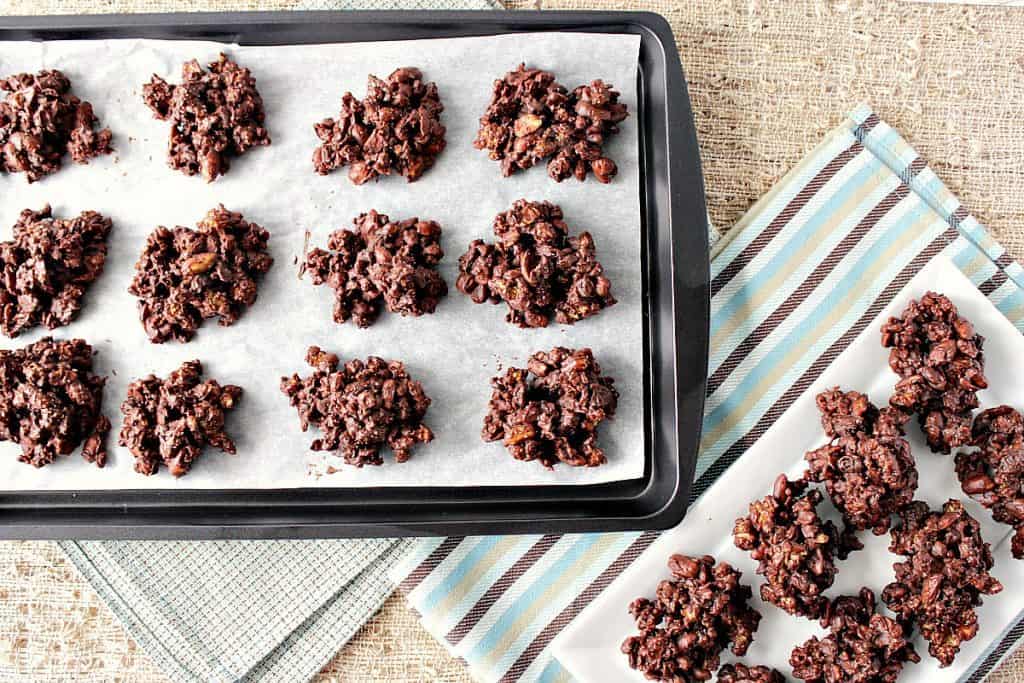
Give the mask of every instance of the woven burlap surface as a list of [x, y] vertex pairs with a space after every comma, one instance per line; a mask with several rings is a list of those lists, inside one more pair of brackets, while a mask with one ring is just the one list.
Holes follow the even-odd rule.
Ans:
[[[902, 132], [961, 200], [1018, 257], [1024, 257], [1024, 96], [1024, 9], [863, 1], [653, 0], [511, 0], [516, 9], [642, 9], [663, 13], [673, 25], [687, 75], [702, 148], [709, 209], [715, 225], [725, 230], [859, 101], [868, 101], [882, 118]], [[0, 543], [0, 678], [5, 680], [162, 681], [166, 679], [124, 633], [115, 618], [51, 543]], [[400, 597], [394, 596], [317, 678], [323, 681], [469, 681], [465, 671], [420, 626]], [[0, 0], [0, 14], [276, 9], [329, 5], [328, 0], [275, 0], [271, 2], [140, 0]], [[1024, 653], [1020, 653], [989, 678], [997, 682], [1024, 680]]]

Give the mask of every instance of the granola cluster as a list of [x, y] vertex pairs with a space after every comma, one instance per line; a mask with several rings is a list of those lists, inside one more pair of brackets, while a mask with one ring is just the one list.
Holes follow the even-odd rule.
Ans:
[[231, 158], [240, 156], [253, 147], [271, 145], [271, 140], [265, 125], [264, 104], [250, 71], [221, 54], [205, 71], [197, 60], [187, 61], [182, 68], [182, 83], [173, 86], [155, 74], [143, 88], [143, 100], [157, 119], [171, 122], [168, 150], [168, 166], [189, 176], [200, 174], [209, 183], [229, 170]]
[[98, 119], [94, 114], [92, 105], [71, 94], [71, 81], [59, 70], [42, 70], [35, 74], [21, 73], [0, 80], [0, 91], [7, 93], [0, 105], [0, 172], [13, 173], [25, 173], [29, 183], [34, 182], [61, 169], [63, 156], [68, 153], [76, 163], [84, 164], [94, 157], [111, 152], [111, 131], [107, 129], [96, 130]]
[[12, 240], [0, 242], [0, 331], [13, 338], [28, 329], [41, 324], [50, 329], [69, 324], [79, 314], [87, 287], [102, 274], [107, 254], [107, 240], [112, 224], [111, 220], [94, 211], [84, 211], [78, 217], [70, 219], [53, 218], [51, 207], [47, 205], [41, 211], [23, 210], [14, 226]]
[[268, 271], [274, 261], [266, 249], [270, 234], [259, 225], [245, 221], [240, 213], [229, 211], [222, 206], [209, 211], [194, 230], [181, 226], [171, 229], [161, 226], [149, 235], [143, 252], [135, 267], [136, 273], [128, 291], [139, 298], [138, 311], [144, 328], [152, 343], [162, 343], [168, 340], [189, 341], [205, 319], [218, 317], [220, 326], [228, 326], [237, 321], [244, 310], [256, 302], [258, 278]]
[[296, 374], [281, 379], [281, 389], [298, 413], [302, 430], [306, 431], [311, 423], [319, 427], [322, 436], [312, 441], [312, 451], [340, 451], [346, 463], [358, 467], [383, 464], [381, 449], [386, 446], [392, 450], [396, 462], [401, 463], [409, 460], [414, 445], [431, 442], [434, 434], [422, 421], [431, 402], [420, 383], [410, 377], [403, 363], [372, 356], [365, 360], [354, 359], [347, 362], [339, 369], [339, 358], [312, 345], [307, 352], [306, 361], [315, 370], [309, 377], [301, 378]]
[[546, 327], [552, 319], [562, 324], [573, 324], [617, 303], [611, 293], [611, 284], [596, 256], [594, 241], [588, 231], [570, 237], [561, 208], [548, 202], [532, 202], [520, 198], [511, 209], [495, 217], [493, 231], [498, 240], [495, 244], [474, 240], [465, 254], [460, 257], [456, 288], [477, 303], [504, 301], [508, 307], [507, 321], [520, 327]]
[[710, 555], [697, 558], [676, 554], [669, 559], [668, 565], [672, 578], [658, 583], [655, 600], [639, 597], [629, 605], [629, 611], [636, 623], [640, 635], [631, 636], [622, 643], [621, 650], [628, 658], [630, 667], [643, 673], [648, 679], [676, 683], [709, 680], [719, 665], [721, 651], [729, 646], [734, 654], [741, 656], [748, 650], [762, 616], [747, 604], [752, 594], [748, 585], [740, 583], [741, 573], [727, 563], [717, 563]]
[[982, 346], [984, 338], [975, 332], [973, 325], [959, 314], [954, 304], [944, 295], [928, 291], [920, 300], [912, 300], [899, 317], [892, 317], [882, 326], [882, 345], [890, 349], [889, 366], [900, 376], [889, 404], [906, 414], [916, 413], [932, 451], [946, 453], [971, 441], [971, 413], [979, 404], [976, 392], [989, 386], [984, 374]]
[[444, 255], [440, 242], [442, 229], [438, 223], [414, 218], [392, 223], [388, 216], [372, 210], [354, 219], [354, 230], [337, 230], [330, 235], [327, 250], [317, 248], [307, 253], [302, 269], [311, 274], [314, 285], [325, 284], [334, 290], [335, 300], [333, 315], [335, 322], [343, 323], [350, 319], [359, 327], [367, 327], [375, 322], [383, 308], [405, 316], [418, 316], [434, 312], [441, 298], [447, 294], [447, 285], [435, 268]]
[[[861, 531], [869, 529], [878, 536], [890, 529], [891, 516], [912, 502], [918, 483], [918, 473], [909, 443], [903, 438], [901, 421], [891, 408], [878, 410], [864, 394], [854, 391], [845, 392], [834, 388], [818, 394], [817, 403], [826, 435], [832, 439], [829, 443], [804, 455], [808, 464], [807, 479], [814, 482], [824, 482], [828, 495], [841, 514], [848, 529]], [[862, 547], [850, 533], [844, 533], [844, 550]]]
[[413, 182], [434, 165], [437, 157], [446, 147], [446, 128], [439, 122], [443, 109], [436, 83], [423, 81], [421, 70], [411, 67], [397, 68], [385, 81], [371, 74], [368, 78], [365, 97], [359, 101], [348, 91], [342, 97], [340, 114], [337, 119], [326, 119], [315, 125], [316, 136], [323, 142], [313, 154], [314, 170], [324, 176], [337, 168], [349, 166], [348, 178], [357, 186], [384, 175], [398, 174]]
[[990, 509], [996, 521], [1013, 527], [1015, 531], [1011, 541], [1011, 548], [1014, 558], [1024, 559], [1024, 417], [1010, 406], [1002, 405], [980, 412], [975, 418], [972, 430], [972, 444], [977, 450], [959, 452], [956, 457], [956, 470], [964, 492], [985, 507]]
[[718, 683], [785, 683], [785, 677], [778, 670], [761, 665], [751, 666], [740, 663], [732, 663], [722, 666], [717, 675]]
[[69, 454], [81, 445], [82, 458], [101, 467], [105, 465], [107, 457], [105, 438], [111, 427], [110, 421], [101, 413], [103, 389], [106, 379], [93, 373], [93, 348], [82, 339], [58, 340], [46, 337], [39, 341], [17, 350], [0, 350], [0, 441], [16, 442], [21, 448], [20, 461], [39, 467], [52, 463], [60, 456]]
[[175, 478], [187, 474], [208, 444], [226, 453], [236, 454], [235, 442], [225, 432], [226, 413], [235, 407], [243, 391], [236, 385], [221, 385], [215, 380], [202, 380], [203, 369], [199, 360], [192, 360], [184, 363], [164, 380], [152, 375], [131, 383], [121, 408], [124, 419], [119, 438], [119, 445], [127, 447], [135, 458], [135, 471], [145, 475], [156, 475], [162, 463]]
[[549, 352], [539, 352], [530, 357], [526, 368], [508, 368], [505, 374], [491, 379], [493, 390], [482, 433], [483, 439], [488, 442], [501, 440], [514, 459], [525, 461], [537, 461], [549, 469], [560, 463], [573, 466], [597, 466], [606, 463], [605, 453], [597, 444], [597, 430], [601, 423], [614, 416], [618, 399], [613, 379], [603, 374], [589, 347], [577, 350], [557, 346]]
[[733, 533], [734, 543], [739, 549], [747, 550], [758, 565], [757, 571], [765, 580], [760, 589], [762, 599], [793, 615], [819, 618], [829, 603], [822, 593], [833, 584], [836, 572], [835, 560], [838, 543], [838, 533], [833, 522], [822, 520], [816, 509], [823, 499], [818, 490], [807, 490], [807, 481], [791, 481], [782, 473], [775, 481], [772, 494], [749, 505], [749, 515], [737, 519]]
[[908, 629], [892, 619], [875, 612], [876, 602], [875, 595], [870, 589], [862, 588], [857, 596], [840, 596], [830, 603], [820, 622], [830, 633], [823, 638], [813, 637], [792, 651], [790, 661], [795, 677], [809, 683], [895, 683], [906, 662], [918, 662], [920, 658], [909, 640]]
[[618, 133], [618, 125], [628, 116], [626, 104], [618, 102], [620, 93], [599, 79], [570, 91], [556, 81], [553, 73], [522, 65], [494, 82], [491, 101], [480, 121], [480, 127], [474, 144], [476, 148], [487, 151], [490, 158], [500, 162], [502, 174], [507, 176], [546, 160], [549, 177], [559, 182], [571, 176], [583, 181], [591, 172], [600, 183], [609, 183], [619, 171], [614, 161], [604, 155], [603, 146], [608, 137]]
[[989, 545], [982, 539], [978, 522], [967, 513], [960, 501], [951, 499], [944, 504], [941, 512], [930, 511], [926, 503], [917, 501], [900, 512], [901, 524], [891, 531], [890, 551], [907, 559], [894, 565], [896, 580], [885, 587], [882, 598], [903, 624], [916, 624], [925, 640], [929, 641], [929, 652], [944, 668], [952, 663], [962, 642], [972, 639], [978, 631], [976, 608], [982, 603], [981, 596], [996, 594], [1002, 590], [1002, 585], [989, 572], [994, 563]]

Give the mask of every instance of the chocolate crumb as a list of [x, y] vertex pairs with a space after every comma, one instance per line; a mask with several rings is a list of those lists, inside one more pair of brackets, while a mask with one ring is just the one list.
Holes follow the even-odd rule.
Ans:
[[717, 683], [785, 683], [785, 678], [778, 670], [761, 665], [751, 666], [740, 663], [722, 665], [717, 675]]

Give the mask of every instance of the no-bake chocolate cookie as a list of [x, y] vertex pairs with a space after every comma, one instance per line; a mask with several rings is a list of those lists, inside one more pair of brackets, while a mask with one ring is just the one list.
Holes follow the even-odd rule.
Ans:
[[895, 683], [906, 662], [918, 662], [920, 658], [909, 640], [909, 630], [894, 620], [875, 612], [876, 602], [874, 593], [870, 589], [862, 588], [858, 596], [840, 596], [831, 602], [821, 620], [822, 626], [831, 632], [821, 639], [815, 636], [793, 650], [790, 659], [794, 676], [809, 683]]
[[1024, 559], [1024, 420], [1019, 412], [1009, 406], [1003, 405], [980, 412], [975, 418], [972, 430], [972, 443], [978, 450], [959, 452], [956, 457], [956, 469], [963, 491], [992, 512], [994, 519], [1015, 529], [1011, 542], [1012, 555], [1018, 559]]
[[421, 384], [410, 377], [403, 363], [372, 356], [364, 360], [352, 359], [339, 368], [338, 356], [313, 346], [308, 349], [306, 360], [315, 372], [302, 379], [296, 374], [281, 379], [281, 390], [297, 410], [302, 430], [306, 431], [311, 424], [319, 427], [321, 435], [310, 444], [313, 451], [339, 451], [346, 463], [358, 467], [383, 464], [381, 451], [385, 446], [391, 449], [396, 462], [406, 462], [411, 456], [411, 449], [418, 444], [431, 442], [434, 433], [422, 422], [431, 401], [425, 393]]
[[509, 309], [505, 320], [520, 327], [546, 327], [552, 319], [562, 324], [572, 324], [615, 304], [610, 282], [597, 259], [594, 242], [588, 231], [570, 237], [561, 208], [548, 202], [533, 202], [520, 198], [511, 209], [495, 217], [493, 230], [498, 242], [489, 243], [475, 239], [459, 261], [459, 274], [455, 288], [471, 297], [474, 303], [505, 302]]
[[808, 470], [804, 478], [816, 482], [824, 482], [829, 497], [843, 516], [848, 533], [843, 534], [844, 550], [862, 547], [852, 534], [853, 530], [870, 530], [877, 535], [885, 534], [890, 528], [891, 516], [913, 501], [918, 482], [918, 473], [909, 443], [901, 436], [902, 420], [891, 408], [877, 409], [864, 394], [854, 391], [844, 392], [835, 387], [819, 394], [816, 399], [824, 429], [831, 442], [805, 454]]
[[962, 643], [973, 638], [978, 630], [976, 607], [982, 603], [981, 596], [999, 593], [1003, 586], [989, 572], [994, 563], [989, 545], [981, 538], [979, 523], [967, 513], [960, 501], [950, 500], [945, 503], [941, 512], [930, 511], [926, 503], [917, 501], [900, 512], [901, 524], [891, 530], [890, 551], [908, 559], [894, 564], [895, 581], [887, 585], [882, 594], [883, 600], [905, 625], [916, 624], [923, 638], [929, 642], [929, 652], [944, 668], [952, 663]]
[[174, 86], [155, 74], [143, 88], [143, 99], [157, 119], [170, 121], [171, 128], [168, 146], [168, 166], [190, 176], [200, 174], [209, 183], [229, 170], [231, 158], [240, 156], [253, 147], [270, 145], [271, 141], [265, 125], [264, 105], [251, 72], [222, 54], [205, 71], [196, 59], [186, 62], [182, 68], [182, 82]]
[[553, 73], [521, 65], [494, 83], [491, 101], [481, 120], [474, 147], [486, 151], [491, 159], [500, 162], [502, 174], [507, 177], [547, 159], [548, 176], [559, 182], [571, 176], [583, 181], [591, 172], [599, 182], [608, 183], [617, 173], [617, 165], [603, 154], [603, 146], [608, 137], [618, 132], [618, 126], [628, 115], [626, 106], [618, 101], [619, 93], [599, 79], [569, 91], [555, 80]]
[[371, 211], [354, 219], [354, 230], [339, 230], [330, 234], [327, 251], [318, 248], [307, 253], [302, 271], [309, 272], [315, 285], [325, 284], [335, 291], [334, 322], [343, 323], [351, 319], [358, 327], [367, 327], [375, 321], [383, 308], [402, 315], [417, 316], [434, 312], [440, 299], [447, 294], [447, 285], [435, 268], [445, 253], [440, 246], [441, 226], [433, 221], [421, 221], [417, 218], [392, 223], [388, 216]]
[[139, 298], [138, 309], [145, 331], [153, 343], [162, 343], [170, 339], [185, 342], [191, 339], [205, 319], [217, 317], [221, 326], [230, 326], [256, 301], [258, 278], [269, 270], [273, 260], [267, 251], [269, 233], [259, 225], [245, 221], [240, 213], [232, 212], [221, 206], [210, 211], [197, 225], [196, 230], [180, 226], [172, 229], [161, 226], [149, 235], [145, 248], [135, 267], [136, 273], [128, 291]]
[[236, 454], [235, 443], [225, 431], [225, 414], [236, 406], [243, 389], [233, 385], [221, 385], [215, 380], [202, 380], [203, 369], [199, 360], [192, 360], [184, 363], [165, 379], [150, 375], [129, 385], [126, 400], [120, 405], [124, 418], [118, 444], [127, 447], [136, 459], [135, 470], [144, 475], [156, 475], [162, 463], [175, 478], [187, 474], [206, 446], [210, 445], [226, 453]]
[[775, 481], [772, 494], [750, 504], [748, 515], [737, 520], [733, 530], [734, 543], [738, 548], [749, 551], [752, 558], [759, 563], [757, 571], [765, 580], [760, 589], [762, 599], [793, 615], [820, 618], [829, 602], [822, 594], [834, 583], [836, 571], [835, 561], [838, 543], [838, 532], [832, 521], [823, 521], [817, 511], [823, 495], [815, 489], [808, 490], [806, 480], [791, 481], [782, 473]]
[[105, 437], [111, 426], [109, 420], [101, 413], [102, 395], [106, 379], [93, 373], [93, 348], [81, 339], [55, 341], [48, 336], [39, 341], [17, 350], [0, 350], [0, 440], [16, 442], [21, 446], [20, 461], [39, 467], [52, 463], [58, 456], [69, 454], [81, 445], [82, 458], [101, 467], [106, 463]]
[[105, 129], [97, 130], [98, 120], [91, 104], [71, 94], [71, 82], [60, 70], [44, 70], [35, 74], [23, 73], [0, 79], [0, 91], [7, 92], [0, 104], [0, 171], [8, 173], [24, 173], [30, 183], [59, 170], [66, 152], [77, 163], [86, 163], [94, 157], [111, 152], [111, 130]]
[[360, 101], [347, 91], [342, 97], [340, 114], [337, 119], [326, 119], [315, 125], [315, 131], [322, 144], [314, 151], [313, 164], [317, 174], [325, 175], [337, 168], [349, 166], [348, 177], [354, 184], [361, 185], [382, 175], [398, 174], [413, 182], [434, 165], [437, 157], [444, 149], [446, 129], [439, 121], [443, 109], [436, 83], [423, 81], [421, 70], [411, 67], [396, 68], [384, 81], [371, 74], [368, 78], [365, 97]]
[[32, 327], [42, 324], [50, 329], [69, 324], [79, 313], [87, 287], [102, 274], [107, 252], [107, 238], [111, 229], [111, 220], [94, 211], [86, 211], [71, 219], [54, 218], [49, 205], [39, 211], [23, 210], [13, 229], [13, 240], [0, 242], [0, 331], [11, 338]]
[[620, 649], [628, 658], [630, 667], [641, 672], [650, 680], [678, 683], [709, 680], [719, 664], [721, 652], [728, 646], [738, 656], [744, 655], [750, 645], [761, 618], [759, 613], [747, 604], [752, 594], [750, 587], [739, 582], [742, 574], [727, 563], [717, 563], [710, 555], [697, 558], [676, 554], [669, 559], [668, 566], [673, 578], [658, 583], [655, 599], [638, 598], [629, 605], [629, 611], [635, 621], [640, 634], [626, 639]]
[[513, 458], [524, 461], [537, 461], [549, 469], [559, 463], [575, 466], [597, 466], [606, 463], [605, 453], [597, 444], [597, 429], [603, 421], [614, 416], [618, 399], [613, 379], [603, 375], [589, 348], [575, 350], [557, 346], [549, 352], [539, 352], [530, 357], [526, 368], [508, 368], [505, 373], [490, 380], [493, 390], [482, 433], [483, 439], [488, 442], [501, 440]]
[[717, 682], [722, 683], [785, 683], [785, 678], [778, 670], [761, 665], [751, 666], [740, 663], [731, 663], [721, 667], [717, 674]]
[[982, 348], [984, 340], [969, 321], [960, 316], [954, 304], [944, 295], [928, 291], [920, 300], [912, 300], [899, 317], [892, 317], [882, 327], [882, 345], [890, 350], [889, 365], [899, 376], [890, 404], [907, 415], [915, 412], [933, 452], [949, 453], [952, 449], [969, 443], [971, 436], [971, 413], [978, 405], [977, 391], [988, 386], [984, 373]]

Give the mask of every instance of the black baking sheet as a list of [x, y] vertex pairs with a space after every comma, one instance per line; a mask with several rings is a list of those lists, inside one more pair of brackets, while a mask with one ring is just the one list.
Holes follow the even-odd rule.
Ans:
[[641, 156], [641, 203], [644, 245], [645, 423], [645, 471], [642, 480], [581, 487], [541, 486], [518, 490], [506, 487], [463, 487], [259, 490], [61, 492], [0, 494], [0, 534], [11, 537], [129, 537], [134, 538], [350, 536], [577, 531], [658, 528], [676, 523], [685, 511], [698, 443], [707, 353], [707, 261], [706, 222], [695, 136], [675, 46], [665, 20], [650, 14], [584, 13], [378, 12], [135, 16], [9, 19], [0, 22], [0, 38], [7, 40], [117, 38], [195, 39], [267, 45], [469, 36], [528, 31], [582, 31], [641, 35], [638, 83]]

